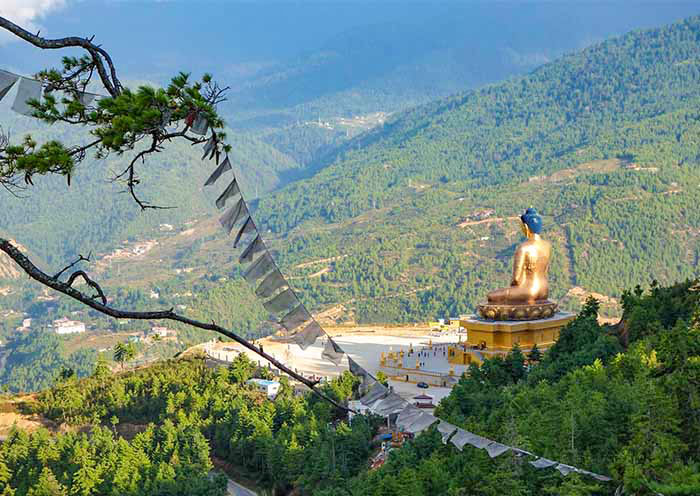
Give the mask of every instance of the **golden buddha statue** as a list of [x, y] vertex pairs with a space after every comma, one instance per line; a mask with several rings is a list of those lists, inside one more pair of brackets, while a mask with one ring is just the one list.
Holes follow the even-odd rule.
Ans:
[[477, 307], [478, 313], [484, 318], [491, 320], [530, 320], [551, 317], [555, 312], [557, 305], [547, 300], [548, 296], [548, 284], [547, 277], [551, 252], [551, 244], [540, 237], [542, 226], [542, 219], [534, 208], [528, 208], [524, 214], [520, 217], [522, 230], [527, 239], [517, 247], [514, 258], [512, 283], [509, 287], [489, 292], [487, 296], [488, 303]]

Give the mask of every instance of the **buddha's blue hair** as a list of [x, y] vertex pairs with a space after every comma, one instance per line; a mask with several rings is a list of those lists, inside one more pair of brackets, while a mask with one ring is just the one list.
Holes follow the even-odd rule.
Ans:
[[542, 219], [541, 217], [534, 208], [531, 207], [526, 209], [525, 213], [520, 217], [523, 223], [525, 223], [532, 232], [538, 234], [542, 231]]

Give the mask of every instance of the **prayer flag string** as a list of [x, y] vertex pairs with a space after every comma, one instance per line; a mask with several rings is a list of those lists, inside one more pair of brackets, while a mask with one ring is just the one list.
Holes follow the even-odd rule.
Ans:
[[[43, 85], [42, 81], [17, 74], [4, 70], [0, 70], [0, 102], [4, 99], [13, 87], [17, 86], [17, 92], [13, 103], [11, 107], [13, 111], [26, 116], [33, 116], [34, 109], [30, 104], [31, 101], [40, 101], [43, 96]], [[90, 105], [95, 99], [104, 98], [104, 95], [88, 92], [78, 91], [78, 98], [81, 103], [86, 106]]]

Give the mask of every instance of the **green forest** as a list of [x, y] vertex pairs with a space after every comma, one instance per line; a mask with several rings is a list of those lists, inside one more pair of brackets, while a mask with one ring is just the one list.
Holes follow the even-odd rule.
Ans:
[[[7, 192], [0, 196], [0, 233], [17, 240], [48, 264], [58, 266], [81, 253], [96, 253], [116, 247], [122, 240], [133, 240], [158, 231], [160, 224], [181, 225], [194, 218], [213, 214], [211, 191], [204, 191], [202, 185], [211, 172], [213, 162], [201, 161], [201, 148], [194, 148], [188, 144], [173, 142], [164, 152], [148, 161], [138, 170], [144, 198], [168, 209], [142, 212], [125, 193], [125, 184], [113, 180], [123, 169], [125, 157], [115, 154], [101, 160], [89, 159], [79, 167], [68, 185], [65, 178], [49, 176], [35, 178], [33, 186], [13, 195]], [[299, 174], [301, 166], [289, 156], [253, 137], [232, 133], [232, 164], [240, 179], [241, 186], [251, 200], [293, 179]], [[0, 127], [18, 136], [28, 133], [39, 142], [58, 138], [68, 143], [80, 143], [89, 137], [86, 131], [59, 124], [48, 125], [10, 111], [7, 102], [0, 104]]]
[[[284, 377], [281, 392], [273, 402], [245, 384], [250, 377], [270, 377], [270, 372], [241, 355], [228, 367], [211, 368], [198, 356], [160, 362], [149, 367], [112, 375], [101, 360], [88, 378], [64, 377], [32, 399], [23, 398], [15, 407], [67, 425], [82, 426], [79, 433], [50, 434], [44, 429], [29, 433], [16, 428], [0, 446], [0, 491], [18, 496], [28, 494], [140, 495], [151, 494], [224, 495], [223, 478], [206, 476], [214, 466], [269, 493], [323, 496], [355, 495], [359, 496], [543, 494], [610, 495], [620, 486], [633, 495], [695, 495], [700, 489], [700, 284], [697, 280], [624, 292], [624, 319], [616, 326], [602, 326], [597, 323], [598, 301], [591, 299], [563, 331], [558, 342], [537, 361], [515, 348], [505, 357], [487, 360], [481, 367], [473, 366], [436, 410], [436, 415], [468, 430], [551, 459], [613, 477], [614, 482], [603, 482], [578, 474], [563, 476], [553, 469], [536, 470], [528, 463], [532, 458], [509, 452], [493, 460], [483, 451], [467, 446], [461, 451], [443, 442], [433, 427], [391, 452], [384, 466], [370, 471], [369, 460], [380, 444], [374, 436], [384, 419], [359, 415], [348, 423], [345, 413], [309, 393], [299, 397]], [[343, 402], [358, 395], [359, 381], [347, 372], [322, 387], [332, 397]]]
[[[574, 285], [615, 298], [618, 304], [603, 308], [603, 313], [619, 314], [619, 300], [624, 288], [657, 280], [667, 283], [697, 274], [699, 219], [692, 213], [698, 200], [698, 87], [699, 18], [694, 17], [666, 27], [634, 32], [564, 57], [523, 76], [441, 100], [393, 116], [387, 123], [346, 143], [329, 145], [322, 136], [271, 131], [267, 142], [236, 132], [232, 157], [249, 198], [261, 195], [257, 216], [285, 271], [296, 280], [305, 302], [318, 311], [339, 303], [349, 308], [347, 317], [362, 322], [410, 322], [470, 312], [489, 289], [507, 284], [510, 256], [521, 238], [509, 219], [532, 204], [545, 216], [545, 236], [555, 244], [551, 291], [561, 300]], [[153, 237], [162, 222], [182, 226], [186, 220], [212, 216], [211, 201], [218, 194], [198, 187], [211, 169], [192, 149], [175, 144], [172, 153], [142, 167], [145, 197], [168, 199], [177, 209], [140, 213], [109, 179], [117, 158], [81, 168], [69, 189], [60, 178], [43, 179], [26, 200], [3, 195], [0, 229], [55, 267], [81, 253], [115, 248], [121, 240]], [[203, 251], [200, 243], [165, 260], [172, 266], [197, 265], [213, 277], [238, 274], [229, 246], [218, 232], [216, 251]], [[28, 120], [18, 117], [10, 123], [17, 132], [30, 131], [40, 136], [65, 137], [69, 130], [39, 129]], [[297, 270], [299, 263], [342, 256], [329, 264]], [[567, 309], [580, 309], [580, 301], [568, 297], [561, 303]], [[100, 204], [98, 220], [88, 215]], [[322, 276], [309, 277], [325, 267], [329, 269]], [[263, 194], [292, 181], [279, 192]]]
[[287, 239], [281, 254], [296, 263], [311, 258], [342, 256], [320, 280], [307, 279], [305, 292], [315, 304], [356, 300], [359, 321], [417, 320], [471, 310], [489, 288], [507, 283], [510, 257], [520, 235], [507, 219], [462, 227], [464, 221], [479, 220], [478, 212], [491, 211], [491, 221], [516, 216], [531, 204], [545, 215], [545, 236], [554, 241], [557, 261], [552, 271], [555, 295], [560, 299], [573, 285], [620, 299], [624, 288], [657, 280], [669, 283], [698, 273], [698, 217], [693, 214], [699, 198], [698, 153], [700, 102], [698, 65], [700, 18], [694, 17], [663, 28], [634, 32], [549, 63], [525, 76], [438, 101], [398, 115], [385, 124], [337, 149], [333, 157], [313, 178], [296, 182], [260, 201], [260, 217], [272, 231]]

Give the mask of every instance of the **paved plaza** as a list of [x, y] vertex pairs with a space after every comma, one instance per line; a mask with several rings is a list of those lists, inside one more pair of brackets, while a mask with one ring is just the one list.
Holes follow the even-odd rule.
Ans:
[[[458, 339], [456, 334], [437, 336], [420, 335], [414, 336], [403, 336], [387, 335], [371, 332], [353, 332], [332, 337], [350, 357], [375, 376], [380, 368], [381, 353], [399, 352], [404, 350], [403, 366], [407, 368], [415, 368], [417, 359], [423, 364], [420, 370], [444, 374], [449, 373], [450, 367], [447, 361], [447, 343], [455, 343]], [[305, 376], [312, 376], [333, 378], [348, 369], [347, 357], [337, 366], [322, 357], [322, 352], [327, 338], [321, 337], [316, 343], [305, 350], [294, 344], [276, 342], [268, 338], [260, 341], [265, 351]], [[219, 342], [200, 345], [214, 358], [224, 361], [231, 361], [241, 351], [246, 352], [253, 361], [265, 363], [259, 356], [235, 343]], [[427, 389], [418, 388], [416, 384], [392, 380], [389, 382], [398, 394], [408, 400], [419, 394], [428, 394], [435, 397], [435, 404], [450, 393], [450, 388], [432, 386]], [[455, 366], [455, 376], [459, 377], [466, 366]], [[414, 353], [408, 355], [412, 346]]]

